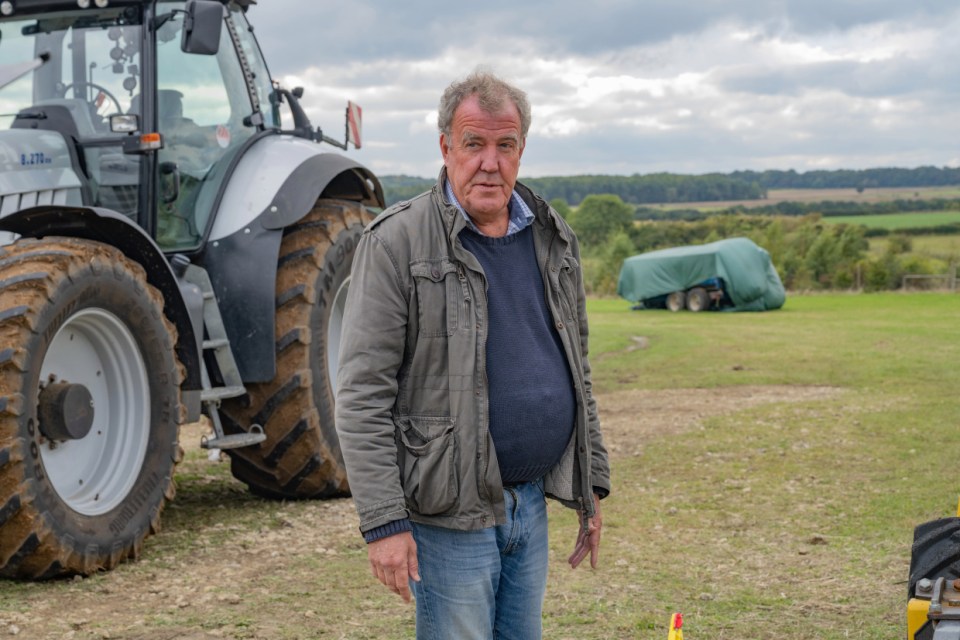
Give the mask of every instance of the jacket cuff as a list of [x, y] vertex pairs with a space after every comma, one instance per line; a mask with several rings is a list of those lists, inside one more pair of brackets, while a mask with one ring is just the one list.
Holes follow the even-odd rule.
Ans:
[[597, 486], [593, 486], [593, 492], [597, 494], [599, 499], [602, 500], [606, 498], [609, 495], [610, 491], [603, 487]]
[[412, 530], [412, 526], [410, 520], [405, 518], [400, 520], [395, 520], [374, 528], [363, 533], [364, 541], [369, 544], [384, 538]]

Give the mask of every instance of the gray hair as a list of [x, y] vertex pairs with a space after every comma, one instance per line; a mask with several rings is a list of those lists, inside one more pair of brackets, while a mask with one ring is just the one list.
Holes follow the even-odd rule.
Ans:
[[525, 92], [501, 79], [489, 71], [477, 70], [462, 80], [451, 83], [444, 92], [440, 101], [438, 115], [438, 125], [440, 132], [445, 135], [449, 146], [452, 142], [451, 137], [451, 128], [455, 111], [467, 97], [474, 95], [478, 97], [480, 108], [489, 113], [498, 113], [504, 106], [505, 100], [510, 100], [519, 111], [521, 128], [521, 139], [525, 141], [531, 122], [531, 108]]

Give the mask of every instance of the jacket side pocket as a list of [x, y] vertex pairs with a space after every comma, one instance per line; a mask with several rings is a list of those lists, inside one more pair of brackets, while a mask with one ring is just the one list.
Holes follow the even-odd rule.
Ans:
[[445, 512], [455, 505], [459, 491], [456, 469], [456, 450], [453, 418], [441, 417], [411, 417], [407, 416], [396, 420], [402, 446], [399, 452], [401, 475], [406, 500], [412, 509], [421, 515], [435, 515]]

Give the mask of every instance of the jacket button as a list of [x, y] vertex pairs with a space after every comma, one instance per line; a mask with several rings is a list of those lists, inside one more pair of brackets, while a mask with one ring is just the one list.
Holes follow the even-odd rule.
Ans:
[[557, 325], [558, 330], [563, 330], [564, 326], [562, 322], [558, 322]]
[[435, 268], [431, 271], [431, 275], [435, 278], [439, 278], [440, 274], [439, 270]]

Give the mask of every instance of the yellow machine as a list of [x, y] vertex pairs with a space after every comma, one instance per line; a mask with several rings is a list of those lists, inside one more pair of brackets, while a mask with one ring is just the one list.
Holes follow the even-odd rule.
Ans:
[[960, 640], [960, 506], [958, 506], [958, 516], [929, 521], [915, 528], [908, 585], [907, 628], [907, 640]]

